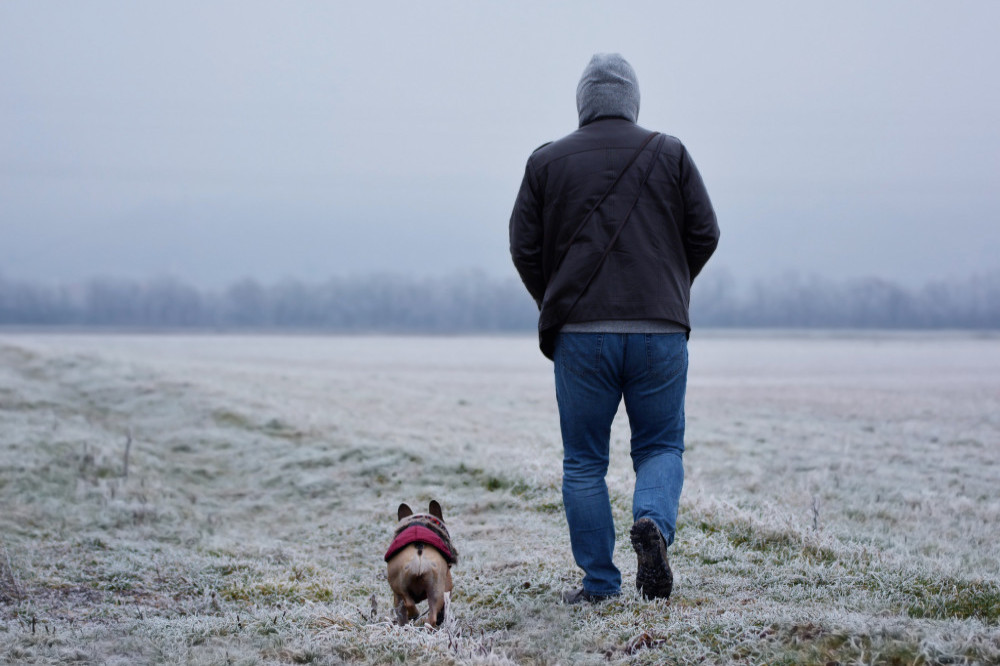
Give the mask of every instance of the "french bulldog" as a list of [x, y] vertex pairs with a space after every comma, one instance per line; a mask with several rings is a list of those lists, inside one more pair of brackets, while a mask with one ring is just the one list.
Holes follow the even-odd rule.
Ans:
[[394, 594], [394, 608], [397, 623], [402, 626], [420, 615], [416, 605], [426, 599], [429, 603], [425, 627], [434, 628], [444, 620], [445, 595], [450, 593], [453, 588], [451, 568], [457, 561], [458, 555], [443, 520], [442, 508], [437, 501], [431, 500], [428, 513], [415, 514], [407, 504], [400, 504], [397, 513], [398, 521], [393, 540], [385, 555], [388, 582]]

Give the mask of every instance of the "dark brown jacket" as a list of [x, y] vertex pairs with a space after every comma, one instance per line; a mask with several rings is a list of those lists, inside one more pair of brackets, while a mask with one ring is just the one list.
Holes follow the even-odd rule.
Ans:
[[[691, 283], [717, 247], [719, 233], [716, 216], [698, 170], [681, 141], [669, 136], [654, 138], [591, 217], [570, 246], [570, 238], [651, 132], [623, 118], [604, 118], [590, 122], [564, 138], [539, 148], [530, 156], [510, 221], [510, 250], [515, 265], [527, 289], [540, 308], [539, 329], [541, 349], [551, 359], [555, 334], [564, 323], [603, 320], [667, 320], [691, 329], [688, 313]], [[621, 234], [595, 275], [594, 270], [634, 200], [635, 205]], [[649, 175], [640, 193], [639, 186], [647, 170]]]

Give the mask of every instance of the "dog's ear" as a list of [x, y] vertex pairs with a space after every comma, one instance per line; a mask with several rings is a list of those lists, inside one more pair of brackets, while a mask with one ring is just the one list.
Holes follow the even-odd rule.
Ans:
[[397, 515], [399, 521], [413, 514], [412, 510], [406, 503], [401, 503], [398, 508]]
[[431, 500], [429, 507], [429, 513], [443, 522], [443, 515], [441, 507], [439, 503], [435, 500]]

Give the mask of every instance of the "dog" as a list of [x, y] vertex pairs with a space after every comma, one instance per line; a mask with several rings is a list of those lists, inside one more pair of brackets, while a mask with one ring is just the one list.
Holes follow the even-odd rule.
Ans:
[[400, 504], [397, 513], [398, 522], [393, 540], [385, 554], [388, 582], [394, 594], [394, 606], [397, 624], [404, 625], [418, 616], [417, 604], [426, 599], [429, 603], [425, 624], [429, 629], [439, 626], [444, 619], [445, 596], [453, 590], [451, 568], [457, 561], [458, 555], [444, 522], [441, 506], [437, 501], [431, 500], [428, 514], [415, 514], [407, 504]]

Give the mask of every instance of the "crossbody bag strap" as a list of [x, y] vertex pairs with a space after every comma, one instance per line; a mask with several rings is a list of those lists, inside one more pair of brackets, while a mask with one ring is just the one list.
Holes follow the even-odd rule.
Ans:
[[595, 212], [612, 192], [640, 155], [654, 138], [661, 134], [658, 132], [652, 132], [646, 138], [636, 151], [632, 154], [629, 160], [615, 178], [609, 187], [589, 211], [575, 230], [568, 240], [554, 265], [553, 273], [558, 270], [569, 249], [575, 241]]
[[565, 322], [593, 280], [615, 245], [639, 200], [640, 196], [663, 147], [664, 139], [662, 135], [660, 140], [657, 144], [653, 156], [645, 170], [632, 203], [583, 286], [577, 293], [576, 297], [564, 315], [563, 321]]

